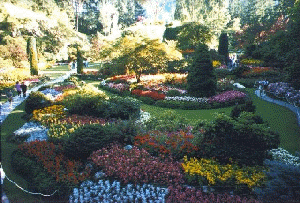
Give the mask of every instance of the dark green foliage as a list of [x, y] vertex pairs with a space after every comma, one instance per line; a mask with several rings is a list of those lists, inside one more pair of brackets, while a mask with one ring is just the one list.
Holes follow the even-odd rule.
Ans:
[[31, 92], [29, 96], [25, 101], [25, 111], [27, 114], [31, 114], [35, 109], [40, 109], [51, 105], [51, 100], [47, 99], [47, 97], [42, 93], [38, 91], [34, 92]]
[[245, 66], [241, 66], [237, 68], [232, 71], [232, 75], [233, 73], [236, 77], [237, 78], [241, 78], [243, 73], [246, 71], [248, 71], [251, 69], [249, 67]]
[[[288, 74], [288, 78], [287, 78], [290, 83], [291, 81], [292, 86], [296, 89], [300, 90], [300, 59], [297, 60], [299, 61], [294, 61], [294, 62], [287, 70]], [[299, 55], [300, 53], [300, 48], [299, 50]]]
[[181, 101], [163, 100], [159, 100], [154, 104], [160, 107], [174, 109], [194, 110], [199, 109], [207, 109], [211, 108], [211, 105], [204, 103], [189, 101]]
[[227, 78], [225, 77], [232, 74], [228, 69], [224, 69], [216, 68], [218, 69], [214, 69], [214, 72], [217, 78], [222, 79], [223, 78]]
[[30, 37], [29, 39], [28, 37], [27, 44], [27, 53], [29, 58], [30, 66], [30, 74], [33, 75], [38, 75], [38, 61], [37, 54], [36, 43], [36, 39], [34, 37]]
[[77, 72], [78, 74], [82, 74], [83, 72], [83, 54], [78, 45], [77, 47]]
[[137, 100], [133, 98], [129, 97], [124, 97], [114, 96], [109, 99], [109, 105], [105, 105], [106, 108], [102, 110], [104, 110], [104, 117], [109, 118], [129, 119], [131, 118], [133, 119], [138, 117], [140, 112], [140, 102]]
[[116, 142], [122, 142], [122, 132], [112, 124], [107, 124], [103, 126], [99, 124], [94, 124], [90, 125], [86, 125], [81, 127], [77, 129], [72, 133], [70, 135], [66, 140], [63, 145], [64, 153], [68, 157], [76, 159], [81, 159], [85, 160], [89, 157], [92, 152], [107, 146], [111, 143]]
[[138, 97], [137, 99], [141, 101], [145, 104], [152, 105], [154, 105], [156, 101], [152, 98], [150, 97]]
[[165, 33], [164, 31], [163, 39], [166, 40], [177, 40], [178, 35], [181, 29], [181, 28], [179, 25], [178, 27], [172, 28], [173, 27], [166, 28]]
[[255, 86], [256, 82], [258, 79], [256, 78], [242, 78], [235, 80], [236, 83], [240, 83], [241, 84], [247, 88], [253, 88]]
[[43, 167], [43, 166], [32, 159], [27, 157], [24, 153], [18, 150], [17, 150], [12, 153], [11, 162], [12, 168], [16, 173], [20, 175], [30, 183], [29, 186], [28, 190], [32, 192], [39, 192], [45, 194], [50, 194], [54, 192], [57, 187], [55, 180]]
[[200, 152], [199, 156], [209, 158], [214, 157], [222, 163], [229, 163], [230, 158], [235, 161], [240, 165], [262, 165], [264, 160], [267, 156], [267, 150], [277, 148], [279, 144], [279, 137], [277, 133], [273, 132], [264, 124], [259, 124], [261, 123], [253, 113], [243, 112], [236, 120], [223, 114], [219, 114], [216, 119], [211, 123], [206, 123], [205, 125], [199, 126], [205, 131], [202, 138], [198, 142], [198, 146], [201, 152]]
[[256, 108], [252, 101], [246, 101], [245, 104], [236, 105], [232, 110], [230, 115], [232, 118], [236, 118], [240, 116], [241, 112], [250, 112], [255, 113], [255, 108]]
[[227, 33], [221, 33], [220, 37], [219, 38], [219, 42], [218, 53], [223, 56], [224, 56], [225, 60], [225, 63], [227, 66], [229, 58], [228, 43], [228, 38]]
[[170, 97], [181, 96], [181, 93], [177, 90], [169, 90], [166, 95], [166, 96]]
[[256, 188], [255, 191], [259, 198], [265, 202], [276, 202], [299, 202], [300, 196], [300, 167], [296, 165], [288, 164], [277, 161], [266, 160], [264, 163], [269, 169], [266, 173], [267, 177], [267, 181], [264, 186], [265, 187]]
[[216, 78], [214, 74], [213, 73], [213, 69], [212, 62], [209, 55], [208, 48], [206, 45], [200, 44], [196, 52], [196, 56], [189, 70], [189, 72], [187, 78], [187, 90], [190, 95], [197, 97], [209, 97], [214, 95], [216, 90]]

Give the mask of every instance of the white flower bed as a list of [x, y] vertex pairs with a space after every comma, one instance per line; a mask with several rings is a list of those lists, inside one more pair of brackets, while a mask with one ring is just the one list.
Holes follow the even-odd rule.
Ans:
[[37, 123], [33, 122], [30, 122], [26, 123], [20, 128], [13, 133], [17, 136], [23, 137], [27, 135], [31, 135], [30, 136], [26, 141], [27, 142], [29, 142], [37, 140], [47, 140], [48, 136], [47, 134], [48, 130], [47, 128]]
[[134, 186], [133, 184], [127, 184], [126, 187], [121, 187], [120, 182], [116, 181], [112, 183], [108, 180], [104, 180], [100, 179], [97, 183], [90, 180], [88, 180], [82, 183], [79, 188], [74, 188], [73, 193], [69, 197], [69, 202], [72, 203], [95, 202], [115, 203], [116, 202], [141, 202], [145, 203], [149, 202], [158, 203], [164, 203], [166, 194], [168, 193], [167, 188], [156, 187], [152, 185], [148, 184]]
[[136, 119], [136, 123], [142, 123], [142, 124], [149, 120], [151, 116], [149, 112], [146, 112], [141, 110], [140, 113], [140, 117], [137, 121]]
[[271, 154], [273, 159], [280, 162], [287, 164], [295, 165], [296, 166], [300, 166], [300, 158], [292, 155], [286, 150], [281, 148], [277, 148], [279, 149], [273, 149], [269, 151]]
[[54, 89], [48, 88], [42, 91], [41, 92], [46, 95], [46, 97], [53, 101], [59, 96], [63, 94], [59, 91], [57, 91]]
[[174, 97], [165, 97], [165, 100], [181, 101], [189, 101], [203, 103], [207, 103], [208, 99], [206, 98], [188, 97], [190, 96], [179, 97], [181, 96], [176, 96]]

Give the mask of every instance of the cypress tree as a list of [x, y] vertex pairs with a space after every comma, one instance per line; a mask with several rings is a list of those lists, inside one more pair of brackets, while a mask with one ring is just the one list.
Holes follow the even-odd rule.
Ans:
[[223, 56], [225, 57], [225, 63], [227, 66], [229, 59], [228, 44], [228, 38], [227, 33], [221, 33], [220, 37], [219, 38], [219, 42], [218, 53]]
[[33, 37], [29, 37], [27, 41], [27, 51], [28, 57], [30, 64], [30, 74], [33, 75], [38, 75], [38, 61], [37, 54], [36, 43], [36, 39]]
[[83, 72], [83, 59], [82, 52], [79, 47], [78, 45], [77, 48], [77, 72], [78, 74], [82, 74]]
[[209, 97], [215, 95], [216, 89], [216, 77], [213, 72], [212, 60], [211, 60], [208, 48], [205, 44], [200, 44], [197, 49], [194, 60], [189, 70], [189, 72], [187, 78], [187, 89], [189, 94], [196, 97]]

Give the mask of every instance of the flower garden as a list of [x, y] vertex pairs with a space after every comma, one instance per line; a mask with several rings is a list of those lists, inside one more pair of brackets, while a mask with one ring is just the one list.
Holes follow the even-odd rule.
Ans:
[[[292, 180], [297, 182], [297, 177], [293, 175], [286, 179], [281, 178], [291, 170], [298, 174], [299, 158], [278, 147], [278, 135], [270, 130], [264, 121], [253, 113], [253, 107], [246, 93], [235, 89], [221, 91], [212, 97], [200, 98], [189, 96], [181, 84], [182, 79], [165, 84], [163, 79], [153, 80], [146, 85], [129, 83], [130, 76], [120, 76], [100, 82], [100, 87], [118, 94], [108, 95], [93, 86], [85, 84], [73, 78], [61, 83], [43, 87], [39, 91], [31, 93], [25, 102], [25, 110], [31, 119], [15, 132], [10, 141], [18, 144], [18, 149], [13, 152], [11, 161], [14, 171], [32, 183], [30, 190], [47, 194], [57, 191], [54, 196], [57, 201], [74, 202], [263, 202], [275, 195], [279, 198], [297, 199], [297, 188], [285, 188], [291, 192], [287, 198], [284, 191], [278, 191], [281, 185], [271, 185], [278, 180], [287, 183]], [[199, 108], [216, 108], [235, 104], [231, 116], [220, 114], [211, 122], [200, 120], [192, 123], [168, 111], [157, 118], [140, 110], [141, 102], [146, 102], [141, 97], [150, 98], [152, 105], [159, 105], [158, 102], [169, 101], [184, 102], [200, 103]], [[275, 171], [280, 165], [282, 173], [273, 178], [271, 171]]]

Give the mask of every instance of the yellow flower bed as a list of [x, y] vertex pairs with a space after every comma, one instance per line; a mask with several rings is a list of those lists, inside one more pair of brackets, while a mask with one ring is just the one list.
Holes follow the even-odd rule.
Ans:
[[54, 124], [60, 121], [58, 120], [62, 118], [66, 115], [66, 114], [64, 110], [64, 106], [62, 105], [54, 105], [40, 109], [34, 110], [32, 119], [46, 125]]
[[241, 62], [241, 64], [246, 65], [259, 65], [263, 63], [263, 61], [262, 60], [252, 59], [242, 59]]
[[220, 61], [217, 60], [213, 60], [212, 63], [214, 68], [218, 67], [222, 65]]
[[251, 188], [255, 186], [259, 186], [264, 181], [265, 175], [260, 167], [245, 167], [241, 168], [235, 164], [220, 165], [219, 163], [213, 160], [207, 159], [201, 159], [191, 158], [189, 161], [185, 155], [184, 159], [184, 163], [182, 165], [184, 169], [185, 173], [191, 176], [197, 176], [197, 177], [206, 179], [209, 185], [213, 185], [225, 183], [235, 179], [235, 184], [244, 184]]

